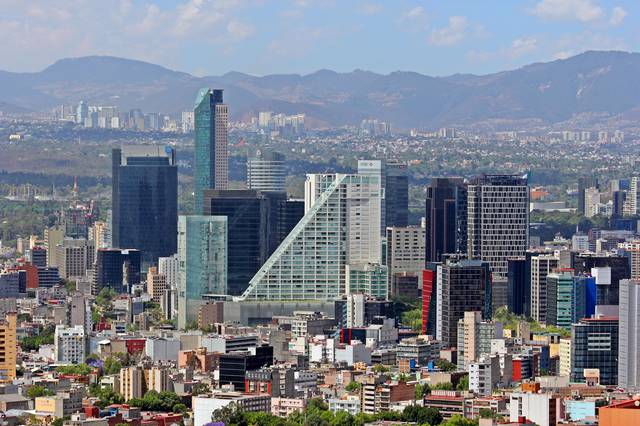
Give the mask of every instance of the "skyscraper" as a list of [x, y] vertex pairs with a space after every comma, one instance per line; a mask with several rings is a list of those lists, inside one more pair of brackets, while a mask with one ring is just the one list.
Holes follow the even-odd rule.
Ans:
[[204, 304], [210, 295], [223, 295], [227, 293], [227, 218], [218, 216], [179, 216], [178, 223], [178, 323], [180, 329], [184, 329], [188, 322], [196, 320], [199, 307]]
[[[629, 258], [624, 256], [608, 255], [598, 255], [590, 253], [580, 253], [575, 255], [572, 259], [572, 266], [575, 271], [576, 275], [591, 275], [596, 277], [596, 305], [619, 305], [619, 286], [620, 280], [631, 278], [631, 270]], [[609, 273], [604, 268], [609, 268]], [[597, 273], [600, 269], [600, 274]]]
[[494, 281], [507, 279], [507, 262], [509, 258], [523, 256], [528, 248], [529, 222], [529, 190], [526, 176], [504, 175], [484, 175], [475, 179], [468, 187], [467, 203], [468, 253], [469, 258], [480, 259], [490, 263]]
[[228, 181], [228, 107], [223, 102], [223, 91], [218, 89], [214, 90], [207, 88], [202, 88], [196, 97], [194, 113], [195, 137], [194, 184], [195, 206], [195, 212], [201, 215], [203, 206], [203, 191], [207, 189], [227, 189]]
[[630, 392], [636, 392], [640, 390], [640, 358], [639, 354], [640, 346], [640, 281], [624, 279], [620, 281], [619, 329], [619, 351], [618, 386]]
[[17, 344], [18, 344], [16, 335], [17, 319], [17, 314], [14, 312], [10, 312], [5, 315], [4, 319], [0, 320], [0, 350], [3, 355], [0, 359], [0, 382], [12, 382], [16, 377], [17, 351]]
[[381, 231], [384, 236], [386, 226], [391, 226], [404, 227], [408, 225], [408, 178], [406, 168], [406, 164], [395, 160], [358, 160], [358, 174], [366, 174], [379, 176], [382, 188], [381, 208], [382, 210]]
[[158, 257], [173, 255], [177, 250], [177, 175], [176, 154], [172, 148], [155, 146], [128, 146], [113, 150], [112, 215], [112, 246], [119, 248], [141, 250], [143, 264], [148, 266], [157, 262]]
[[227, 291], [229, 295], [238, 296], [242, 294], [248, 286], [251, 279], [288, 234], [302, 216], [302, 207], [300, 202], [287, 200], [285, 192], [245, 190], [205, 190], [204, 195], [204, 215], [223, 216], [227, 218], [228, 247]]
[[[241, 298], [247, 300], [332, 300], [345, 294], [350, 285], [359, 285], [358, 290], [380, 298], [387, 298], [386, 267], [381, 265], [382, 249], [380, 232], [381, 214], [381, 193], [380, 176], [375, 174], [332, 174], [328, 175], [308, 175], [305, 187], [306, 213], [300, 221], [251, 280], [249, 286]], [[382, 288], [377, 286], [382, 275], [386, 283]], [[363, 282], [365, 286], [377, 285], [370, 288], [359, 287]], [[362, 277], [369, 274], [369, 278]]]
[[463, 319], [465, 311], [481, 311], [484, 318], [491, 318], [491, 276], [489, 263], [478, 260], [460, 260], [452, 259], [437, 267], [437, 315], [436, 338], [443, 342], [445, 346], [453, 346], [457, 344], [457, 332], [458, 320]]
[[547, 277], [554, 269], [558, 267], [559, 262], [559, 258], [554, 255], [541, 255], [531, 257], [531, 278], [530, 282], [531, 288], [531, 315], [533, 319], [541, 323], [546, 323], [547, 319], [547, 309], [548, 305], [547, 296]]
[[531, 293], [530, 278], [530, 265], [529, 260], [525, 257], [517, 257], [508, 260], [508, 305], [509, 311], [519, 315], [529, 315], [531, 301], [530, 297]]
[[590, 188], [594, 188], [598, 189], [598, 182], [597, 178], [590, 176], [587, 176], [578, 178], [578, 212], [585, 215], [585, 191]]
[[385, 225], [389, 227], [405, 227], [409, 225], [408, 216], [409, 211], [408, 206], [408, 186], [407, 163], [394, 159], [389, 159], [386, 163], [385, 192]]
[[599, 384], [604, 385], [610, 385], [614, 386], [618, 384], [618, 356], [619, 334], [619, 321], [617, 317], [597, 316], [583, 319], [572, 325], [571, 344], [571, 369], [570, 382], [585, 382], [585, 370], [594, 369], [599, 369]]
[[[452, 253], [456, 253], [456, 243], [458, 231], [457, 222], [458, 188], [464, 184], [462, 178], [432, 178], [427, 188], [426, 203], [426, 262], [440, 262], [443, 254]], [[466, 199], [460, 201], [466, 203]]]
[[267, 191], [286, 191], [286, 160], [283, 154], [276, 152], [268, 152], [264, 153], [258, 150], [255, 157], [249, 158], [247, 162], [247, 189]]
[[98, 249], [96, 253], [96, 258], [92, 288], [92, 292], [95, 296], [104, 288], [108, 288], [113, 290], [117, 293], [121, 293], [130, 291], [132, 286], [141, 283], [141, 252], [134, 249]]

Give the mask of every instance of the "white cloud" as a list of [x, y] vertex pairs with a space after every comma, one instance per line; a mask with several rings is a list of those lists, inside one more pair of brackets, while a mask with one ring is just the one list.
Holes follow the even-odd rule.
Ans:
[[582, 22], [589, 22], [601, 19], [605, 14], [604, 10], [593, 0], [541, 0], [536, 4], [531, 13], [543, 19], [550, 20], [567, 20], [565, 21], [576, 20]]
[[510, 52], [513, 57], [518, 57], [529, 53], [537, 49], [538, 45], [538, 41], [536, 37], [530, 36], [529, 37], [517, 38], [512, 41], [510, 48]]
[[612, 9], [611, 18], [610, 17], [609, 23], [614, 26], [619, 26], [624, 20], [627, 15], [627, 14], [626, 10], [619, 6], [617, 6]]
[[249, 37], [255, 33], [255, 28], [249, 24], [235, 20], [233, 20], [228, 23], [227, 28], [227, 32], [236, 40], [243, 40]]
[[436, 46], [450, 46], [455, 45], [463, 41], [466, 36], [466, 32], [468, 27], [468, 19], [464, 16], [451, 16], [449, 19], [449, 23], [447, 27], [432, 30], [428, 39], [429, 44]]
[[420, 32], [425, 31], [428, 27], [428, 18], [427, 14], [422, 6], [417, 6], [402, 14], [396, 22], [402, 31], [415, 32]]

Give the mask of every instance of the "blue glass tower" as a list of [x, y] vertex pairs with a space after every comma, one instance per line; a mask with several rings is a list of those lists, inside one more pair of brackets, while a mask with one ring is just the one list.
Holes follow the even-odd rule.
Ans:
[[228, 177], [228, 108], [223, 102], [223, 91], [204, 88], [199, 91], [195, 102], [194, 117], [195, 134], [194, 163], [194, 176], [195, 214], [203, 214], [203, 191], [207, 189], [227, 189]]

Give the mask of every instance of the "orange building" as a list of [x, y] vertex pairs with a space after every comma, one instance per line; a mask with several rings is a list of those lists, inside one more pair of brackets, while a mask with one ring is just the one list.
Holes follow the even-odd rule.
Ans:
[[188, 350], [180, 351], [178, 357], [178, 367], [183, 368], [190, 366], [199, 371], [209, 371], [214, 370], [216, 353], [208, 353], [206, 348], [199, 348], [195, 350]]
[[600, 408], [599, 411], [599, 426], [640, 425], [640, 396], [638, 396], [631, 400], [615, 403], [609, 406]]

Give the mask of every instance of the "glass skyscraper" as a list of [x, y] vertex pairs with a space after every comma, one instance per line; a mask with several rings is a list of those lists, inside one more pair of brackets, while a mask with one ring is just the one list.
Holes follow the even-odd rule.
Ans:
[[141, 270], [141, 251], [129, 249], [99, 248], [96, 253], [96, 259], [92, 287], [92, 292], [95, 296], [104, 288], [109, 288], [118, 293], [130, 292], [131, 286], [139, 284], [141, 280], [140, 274]]
[[380, 234], [382, 189], [379, 174], [328, 174], [324, 175], [308, 175], [305, 187], [305, 215], [251, 280], [247, 289], [241, 297], [245, 300], [332, 300], [347, 293], [350, 287], [379, 298], [387, 298], [386, 266], [381, 265], [382, 247]]
[[257, 151], [255, 157], [249, 158], [247, 162], [247, 185], [248, 189], [267, 191], [286, 191], [286, 160], [283, 154], [276, 152], [265, 152]]
[[142, 252], [143, 269], [157, 262], [158, 257], [170, 256], [176, 252], [177, 224], [177, 176], [176, 153], [171, 147], [151, 146], [128, 146], [112, 150], [112, 247], [127, 249], [136, 249]]
[[207, 189], [227, 189], [228, 181], [228, 107], [223, 102], [223, 90], [203, 88], [199, 91], [195, 103], [194, 115], [195, 137], [194, 182], [195, 210], [196, 214], [203, 214], [203, 191]]
[[197, 215], [197, 216], [179, 216], [178, 221], [178, 325], [180, 329], [184, 328], [188, 322], [196, 319], [199, 308], [209, 297], [227, 294], [227, 217]]
[[299, 201], [287, 200], [285, 192], [244, 190], [206, 190], [204, 194], [204, 215], [225, 216], [228, 220], [228, 253], [227, 290], [229, 295], [238, 296], [242, 294], [248, 286], [251, 279], [302, 217], [304, 209]]

